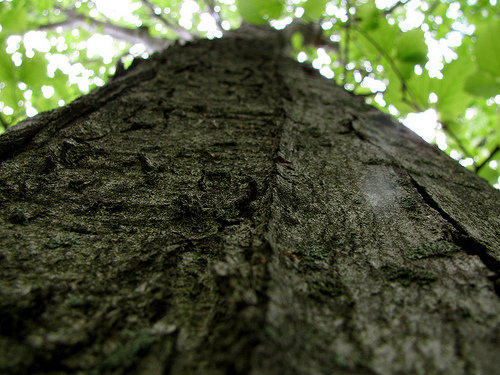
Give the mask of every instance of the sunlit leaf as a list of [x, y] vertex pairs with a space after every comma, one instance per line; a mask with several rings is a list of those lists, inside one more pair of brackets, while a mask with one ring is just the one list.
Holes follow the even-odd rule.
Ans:
[[266, 20], [276, 18], [280, 16], [283, 10], [284, 5], [281, 0], [239, 0], [237, 2], [239, 11], [244, 20], [250, 23], [255, 24], [261, 24], [266, 22]]
[[298, 32], [297, 32], [292, 35], [291, 42], [294, 49], [299, 50], [302, 48], [304, 40], [302, 33]]
[[479, 31], [477, 37], [477, 42], [474, 50], [477, 63], [480, 69], [496, 77], [500, 76], [500, 23], [494, 23], [486, 26]]
[[39, 1], [35, 1], [35, 2], [37, 6], [37, 10], [40, 12], [42, 12], [48, 9], [52, 5], [53, 1], [51, 0], [37, 0]]
[[425, 74], [419, 75], [413, 74], [406, 84], [409, 95], [413, 103], [419, 108], [423, 110], [429, 107], [429, 96], [433, 91], [433, 87], [437, 79], [433, 78], [430, 78], [428, 74], [424, 73]]
[[13, 63], [11, 58], [10, 55], [4, 54], [0, 54], [0, 81], [1, 81], [11, 80], [15, 76], [15, 72], [16, 68]]
[[463, 59], [458, 59], [446, 65], [442, 71], [443, 75], [443, 79], [434, 81], [433, 90], [438, 96], [436, 107], [442, 119], [454, 119], [468, 108], [473, 98], [464, 90], [465, 79], [470, 73], [470, 69], [473, 64], [470, 58], [463, 56]]
[[377, 24], [377, 27], [368, 31], [361, 29], [357, 29], [361, 35], [359, 42], [363, 48], [363, 52], [369, 60], [375, 59], [382, 54], [385, 56], [390, 56], [395, 46], [395, 43], [400, 34], [399, 28], [395, 25], [391, 25], [384, 19], [380, 19]]
[[328, 0], [308, 0], [304, 3], [300, 5], [304, 8], [304, 13], [303, 18], [307, 20], [312, 21], [316, 20], [321, 17], [325, 9]]
[[408, 92], [403, 92], [403, 87], [400, 80], [397, 76], [395, 72], [389, 71], [387, 75], [389, 78], [389, 84], [383, 96], [385, 101], [393, 105], [403, 116], [411, 112], [415, 112], [416, 110], [411, 104]]
[[[23, 2], [19, 1], [11, 10], [4, 12], [0, 13], [0, 23], [2, 27], [2, 31], [11, 34], [21, 33], [26, 30], [27, 22], [27, 14], [25, 9], [22, 5]], [[1, 4], [0, 6], [5, 6], [7, 5]]]
[[414, 76], [414, 64], [413, 62], [399, 61], [395, 61], [395, 66], [400, 74], [404, 79], [409, 79], [413, 74]]
[[377, 8], [373, 2], [368, 2], [368, 3], [360, 5], [357, 9], [356, 15], [359, 20], [359, 27], [362, 29], [367, 31], [375, 29], [378, 27], [380, 21], [384, 19], [381, 15], [381, 11]]
[[396, 44], [397, 58], [402, 61], [415, 64], [425, 64], [427, 57], [427, 45], [426, 45], [423, 31], [419, 29], [415, 29], [404, 33], [398, 39]]
[[19, 100], [19, 95], [18, 91], [19, 91], [13, 83], [8, 83], [0, 90], [2, 101], [5, 105], [15, 109]]
[[480, 96], [488, 98], [500, 94], [500, 76], [495, 77], [488, 73], [484, 71], [478, 71], [468, 76], [465, 82], [465, 90], [469, 93], [473, 95]]
[[47, 61], [43, 56], [39, 54], [35, 54], [32, 58], [26, 58], [24, 59], [19, 71], [19, 77], [21, 81], [31, 86], [38, 87], [42, 86], [47, 80], [46, 73]]

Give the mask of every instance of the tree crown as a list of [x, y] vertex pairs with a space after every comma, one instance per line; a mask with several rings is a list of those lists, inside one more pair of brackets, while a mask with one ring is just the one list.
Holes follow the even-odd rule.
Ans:
[[96, 86], [100, 86], [119, 69], [128, 67], [136, 56], [148, 57], [151, 53], [167, 47], [176, 40], [184, 43], [196, 38], [217, 38], [246, 22], [254, 24], [270, 23], [275, 28], [283, 28], [300, 18], [304, 27], [292, 34], [293, 57], [302, 62], [308, 62], [322, 74], [356, 94], [365, 96], [368, 102], [398, 117], [414, 130], [490, 182], [499, 186], [500, 162], [500, 118], [498, 111], [500, 100], [500, 39], [499, 6], [495, 0], [440, 1], [426, 0], [197, 0], [129, 0], [124, 1], [96, 0], [0, 0], [0, 39], [5, 53], [0, 54], [0, 132], [26, 117], [64, 104]]

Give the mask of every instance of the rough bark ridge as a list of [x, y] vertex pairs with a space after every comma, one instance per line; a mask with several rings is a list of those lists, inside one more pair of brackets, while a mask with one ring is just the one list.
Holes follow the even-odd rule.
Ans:
[[369, 107], [309, 69], [285, 58], [280, 35], [253, 31], [213, 41], [201, 41], [169, 49], [66, 107], [34, 118], [0, 136], [0, 372], [10, 374], [130, 374], [499, 374], [495, 361], [500, 353], [500, 300], [495, 292], [500, 268], [499, 193], [389, 117]]

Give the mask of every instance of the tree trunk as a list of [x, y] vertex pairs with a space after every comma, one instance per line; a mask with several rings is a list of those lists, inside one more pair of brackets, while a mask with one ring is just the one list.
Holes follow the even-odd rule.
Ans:
[[103, 87], [61, 109], [35, 117], [0, 136], [0, 372], [7, 374], [461, 374], [500, 374], [500, 286], [500, 193], [390, 117], [372, 108], [307, 67], [286, 58], [280, 33], [246, 30], [215, 41], [202, 40], [170, 48], [135, 66]]

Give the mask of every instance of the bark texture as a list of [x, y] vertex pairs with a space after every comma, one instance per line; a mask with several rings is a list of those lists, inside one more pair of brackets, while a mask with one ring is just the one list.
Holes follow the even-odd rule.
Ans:
[[224, 39], [175, 46], [140, 63], [105, 86], [59, 110], [43, 114], [13, 128], [0, 138], [0, 372], [7, 374], [439, 374], [500, 374], [500, 284], [500, 193], [391, 118], [370, 107], [305, 66], [286, 58], [280, 34], [257, 31], [236, 33]]

